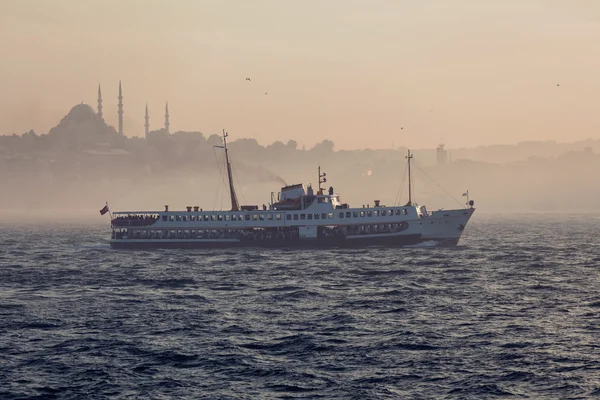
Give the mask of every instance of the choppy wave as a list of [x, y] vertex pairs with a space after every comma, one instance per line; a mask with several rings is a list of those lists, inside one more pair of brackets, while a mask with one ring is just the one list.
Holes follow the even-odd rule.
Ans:
[[105, 230], [83, 225], [25, 227], [1, 225], [0, 235], [0, 399], [123, 398], [208, 398], [231, 399], [280, 398], [366, 399], [407, 398], [588, 398], [600, 395], [600, 313], [600, 250], [597, 218], [540, 216], [511, 218], [476, 216], [467, 228], [459, 247], [437, 247], [435, 243], [400, 249], [374, 248], [324, 251], [264, 250], [113, 251], [108, 248]]

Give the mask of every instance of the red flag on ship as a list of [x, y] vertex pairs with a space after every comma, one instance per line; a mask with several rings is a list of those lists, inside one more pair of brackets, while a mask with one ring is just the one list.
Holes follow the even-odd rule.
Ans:
[[106, 205], [100, 210], [100, 214], [102, 215], [106, 214], [109, 210], [108, 205]]

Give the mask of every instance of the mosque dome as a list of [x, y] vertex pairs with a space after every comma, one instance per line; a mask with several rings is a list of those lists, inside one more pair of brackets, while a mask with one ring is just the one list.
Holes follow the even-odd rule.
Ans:
[[104, 120], [100, 118], [94, 109], [89, 105], [82, 103], [73, 106], [66, 116], [62, 118], [58, 125], [53, 128], [49, 131], [49, 135], [56, 135], [63, 138], [82, 140], [99, 140], [100, 136], [107, 134], [113, 134], [114, 128], [107, 126]]
[[78, 122], [82, 122], [86, 121], [95, 120], [97, 119], [97, 115], [94, 109], [90, 106], [86, 104], [82, 103], [74, 106], [69, 112], [65, 118], [70, 121]]

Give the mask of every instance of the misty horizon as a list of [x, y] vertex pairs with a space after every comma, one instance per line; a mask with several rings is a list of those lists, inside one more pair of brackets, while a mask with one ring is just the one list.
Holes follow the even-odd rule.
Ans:
[[[165, 203], [177, 210], [194, 204], [206, 209], [227, 209], [227, 190], [223, 176], [223, 154], [214, 147], [222, 144], [222, 138], [215, 134], [207, 136], [199, 132], [168, 132], [164, 129], [149, 131], [147, 138], [128, 138], [120, 134], [89, 106], [78, 104], [45, 136], [29, 132], [21, 136], [0, 136], [0, 179], [8, 189], [0, 199], [0, 209], [12, 210], [27, 209], [34, 216], [41, 210], [91, 210], [98, 201], [107, 201], [118, 210], [160, 210]], [[588, 140], [565, 144], [553, 142], [526, 142], [513, 146], [493, 146], [458, 149], [437, 148], [414, 150], [414, 193], [416, 201], [433, 209], [464, 206], [457, 198], [466, 190], [470, 190], [475, 200], [488, 212], [508, 212], [555, 211], [575, 207], [580, 212], [599, 211], [595, 200], [600, 193], [596, 187], [580, 179], [581, 172], [600, 168], [600, 140]], [[389, 149], [337, 150], [334, 142], [325, 140], [308, 149], [300, 148], [295, 140], [262, 146], [254, 139], [230, 137], [229, 146], [238, 194], [242, 204], [269, 204], [269, 192], [277, 192], [286, 184], [316, 184], [316, 170], [319, 164], [328, 175], [328, 185], [332, 185], [344, 200], [356, 206], [372, 204], [377, 199], [388, 205], [406, 203], [406, 187], [401, 191], [406, 169], [406, 148]], [[558, 180], [565, 189], [578, 194], [575, 198], [554, 195]]]

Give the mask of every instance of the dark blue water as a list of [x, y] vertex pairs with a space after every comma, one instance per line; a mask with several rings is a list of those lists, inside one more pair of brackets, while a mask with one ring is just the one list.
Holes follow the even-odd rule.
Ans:
[[167, 398], [266, 399], [509, 398], [600, 398], [600, 275], [599, 218], [595, 216], [569, 216], [504, 217], [475, 215], [459, 247], [349, 250], [115, 251], [108, 248], [106, 226], [69, 224], [44, 226], [0, 224], [0, 399]]

